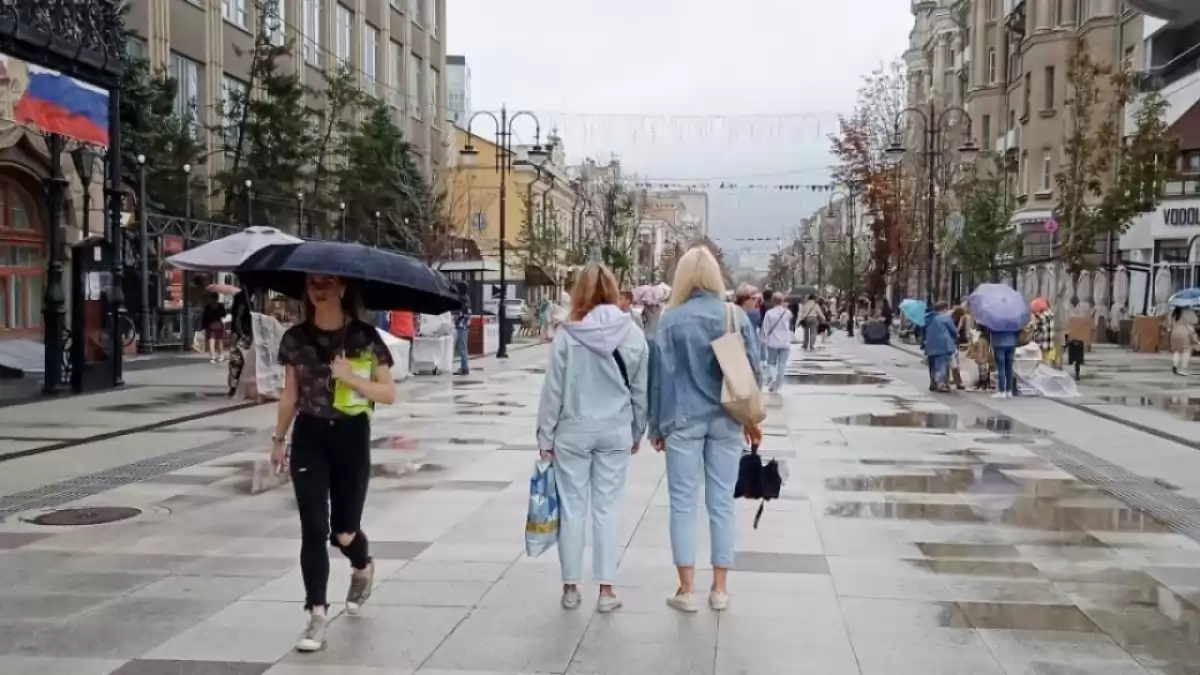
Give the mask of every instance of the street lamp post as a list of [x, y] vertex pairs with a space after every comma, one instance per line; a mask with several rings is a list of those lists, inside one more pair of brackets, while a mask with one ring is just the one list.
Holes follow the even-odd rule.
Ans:
[[74, 165], [82, 187], [82, 195], [81, 206], [82, 216], [81, 221], [83, 238], [88, 238], [90, 234], [90, 189], [93, 179], [96, 154], [91, 148], [85, 145], [80, 145], [71, 153]]
[[[189, 290], [190, 282], [188, 271], [183, 269], [182, 273], [181, 296], [181, 334], [185, 351], [189, 349], [192, 342], [192, 330], [190, 296]], [[184, 177], [184, 198], [185, 220], [184, 233], [191, 233], [192, 208], [190, 174], [192, 167], [188, 162], [182, 166]], [[182, 246], [186, 248], [189, 241], [186, 235]]]
[[381, 225], [380, 221], [381, 215], [380, 211], [375, 211], [373, 215], [374, 217], [373, 223], [374, 231], [375, 248], [379, 248], [381, 243]]
[[304, 220], [304, 209], [303, 205], [304, 201], [304, 194], [303, 190], [299, 190], [296, 195], [297, 197], [298, 212], [297, 213], [298, 217], [296, 234], [301, 237], [305, 237]]
[[347, 204], [343, 201], [339, 202], [340, 216], [340, 238], [342, 242], [347, 241], [346, 222], [346, 212]]
[[[935, 247], [934, 235], [937, 157], [939, 153], [943, 128], [951, 113], [958, 113], [966, 122], [966, 129], [972, 128], [971, 118], [968, 112], [960, 107], [949, 107], [938, 113], [932, 100], [927, 112], [915, 106], [907, 108], [900, 113], [901, 117], [910, 113], [916, 114], [922, 121], [923, 148], [921, 152], [926, 165], [928, 183], [927, 188], [926, 221], [926, 306], [931, 309], [934, 301], [934, 269]], [[898, 162], [902, 159], [906, 149], [900, 140], [899, 121], [897, 118], [893, 141], [886, 151], [887, 156]], [[958, 150], [961, 155], [970, 156], [980, 150], [969, 137]]]
[[148, 230], [147, 215], [146, 156], [140, 153], [137, 158], [139, 170], [139, 177], [137, 209], [139, 262], [139, 317], [137, 353], [145, 355], [153, 353], [154, 342], [153, 325], [149, 304], [149, 291]]
[[497, 129], [497, 149], [494, 168], [500, 175], [499, 207], [500, 211], [499, 238], [500, 278], [500, 294], [498, 308], [500, 327], [500, 338], [496, 358], [508, 358], [507, 345], [508, 341], [506, 300], [507, 286], [506, 242], [507, 232], [507, 179], [513, 168], [513, 125], [518, 118], [529, 117], [535, 122], [535, 143], [527, 152], [529, 164], [539, 168], [548, 158], [549, 153], [540, 145], [540, 122], [532, 112], [519, 111], [509, 117], [507, 107], [502, 107], [498, 118], [494, 113], [487, 111], [476, 112], [469, 119], [467, 125], [468, 141], [460, 152], [465, 167], [472, 167], [477, 164], [479, 151], [473, 145], [474, 136], [471, 130], [474, 120], [481, 115], [492, 119]]
[[244, 180], [246, 207], [245, 218], [245, 227], [249, 227], [252, 223], [252, 217], [253, 199], [251, 189], [253, 185], [253, 181], [249, 179]]

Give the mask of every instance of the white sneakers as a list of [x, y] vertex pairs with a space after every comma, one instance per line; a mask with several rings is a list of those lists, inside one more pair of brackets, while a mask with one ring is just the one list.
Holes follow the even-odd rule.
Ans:
[[[597, 604], [597, 612], [604, 614], [613, 612], [623, 606], [622, 602], [616, 595], [602, 595], [599, 596]], [[582, 603], [582, 598], [578, 588], [564, 591], [561, 600], [561, 604], [564, 609], [569, 610], [574, 610], [579, 608]]]
[[1007, 392], [997, 392], [990, 397], [993, 399], [1002, 400], [1011, 398], [1011, 394]]
[[[682, 594], [678, 593], [667, 598], [666, 603], [672, 608], [684, 613], [697, 613], [699, 609], [699, 602], [693, 593]], [[730, 597], [727, 593], [713, 590], [709, 594], [709, 604], [712, 609], [719, 612], [728, 609], [730, 602]]]
[[574, 610], [580, 607], [582, 600], [581, 595], [577, 589], [564, 591], [561, 601], [561, 604], [564, 609], [570, 610]]

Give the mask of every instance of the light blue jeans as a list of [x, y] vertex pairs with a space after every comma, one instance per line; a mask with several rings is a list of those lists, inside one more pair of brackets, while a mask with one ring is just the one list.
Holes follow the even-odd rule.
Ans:
[[775, 370], [772, 377], [768, 378], [769, 388], [770, 392], [777, 392], [779, 388], [783, 383], [785, 378], [789, 355], [790, 347], [776, 348], [772, 347], [768, 349], [768, 365], [773, 366]]
[[469, 373], [469, 360], [468, 345], [469, 329], [456, 329], [455, 340], [457, 352], [458, 350], [460, 364], [458, 369], [464, 374]]
[[711, 562], [714, 567], [729, 568], [733, 567], [736, 530], [734, 492], [740, 459], [745, 445], [741, 426], [727, 415], [722, 414], [710, 421], [690, 422], [673, 431], [666, 440], [667, 475], [670, 507], [670, 536], [674, 564], [678, 567], [694, 567], [696, 543], [696, 513], [700, 480], [704, 479], [705, 503], [710, 524]]
[[591, 508], [593, 560], [593, 578], [598, 585], [613, 585], [621, 549], [618, 539], [620, 508], [625, 489], [626, 473], [631, 454], [632, 443], [630, 428], [597, 432], [558, 432], [555, 437], [555, 470], [560, 506], [560, 524], [558, 548], [563, 584], [577, 584], [581, 582], [584, 550], [586, 541], [585, 526], [589, 500]]

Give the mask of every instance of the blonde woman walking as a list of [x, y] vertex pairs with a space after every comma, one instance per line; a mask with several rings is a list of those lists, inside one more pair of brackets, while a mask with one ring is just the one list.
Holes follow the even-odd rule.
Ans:
[[624, 494], [626, 471], [631, 454], [636, 453], [646, 428], [648, 349], [644, 334], [618, 305], [620, 297], [615, 277], [605, 266], [589, 265], [580, 275], [573, 290], [570, 316], [553, 338], [551, 361], [541, 392], [538, 414], [538, 442], [543, 457], [553, 458], [560, 503], [559, 553], [563, 587], [562, 606], [571, 611], [582, 605], [580, 590], [585, 544], [585, 525], [589, 502], [591, 508], [593, 572], [599, 591], [597, 612], [612, 612], [623, 605], [613, 589], [621, 546], [618, 537], [620, 503]]
[[[700, 484], [704, 483], [705, 501], [710, 527], [713, 580], [709, 596], [710, 607], [718, 611], [728, 608], [727, 574], [734, 561], [736, 529], [734, 491], [740, 458], [745, 446], [742, 426], [726, 412], [721, 402], [723, 376], [710, 343], [726, 333], [727, 310], [733, 312], [748, 355], [760, 354], [755, 331], [746, 315], [724, 303], [725, 289], [718, 262], [705, 247], [695, 247], [683, 255], [676, 268], [672, 293], [651, 349], [649, 437], [657, 451], [665, 451], [670, 505], [670, 540], [679, 586], [666, 603], [681, 612], [698, 612], [699, 604], [694, 591], [697, 501]], [[751, 356], [750, 362], [761, 387], [760, 362]]]

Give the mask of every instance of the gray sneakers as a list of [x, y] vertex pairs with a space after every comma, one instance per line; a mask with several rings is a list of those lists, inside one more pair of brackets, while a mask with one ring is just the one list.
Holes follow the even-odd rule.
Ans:
[[360, 610], [372, 593], [373, 581], [375, 568], [373, 560], [365, 570], [365, 574], [352, 574], [350, 585], [346, 600], [346, 612], [351, 615], [357, 615]]
[[323, 615], [319, 615], [311, 614], [309, 624], [298, 640], [296, 647], [299, 652], [313, 652], [322, 649], [325, 641], [327, 621], [327, 617]]

